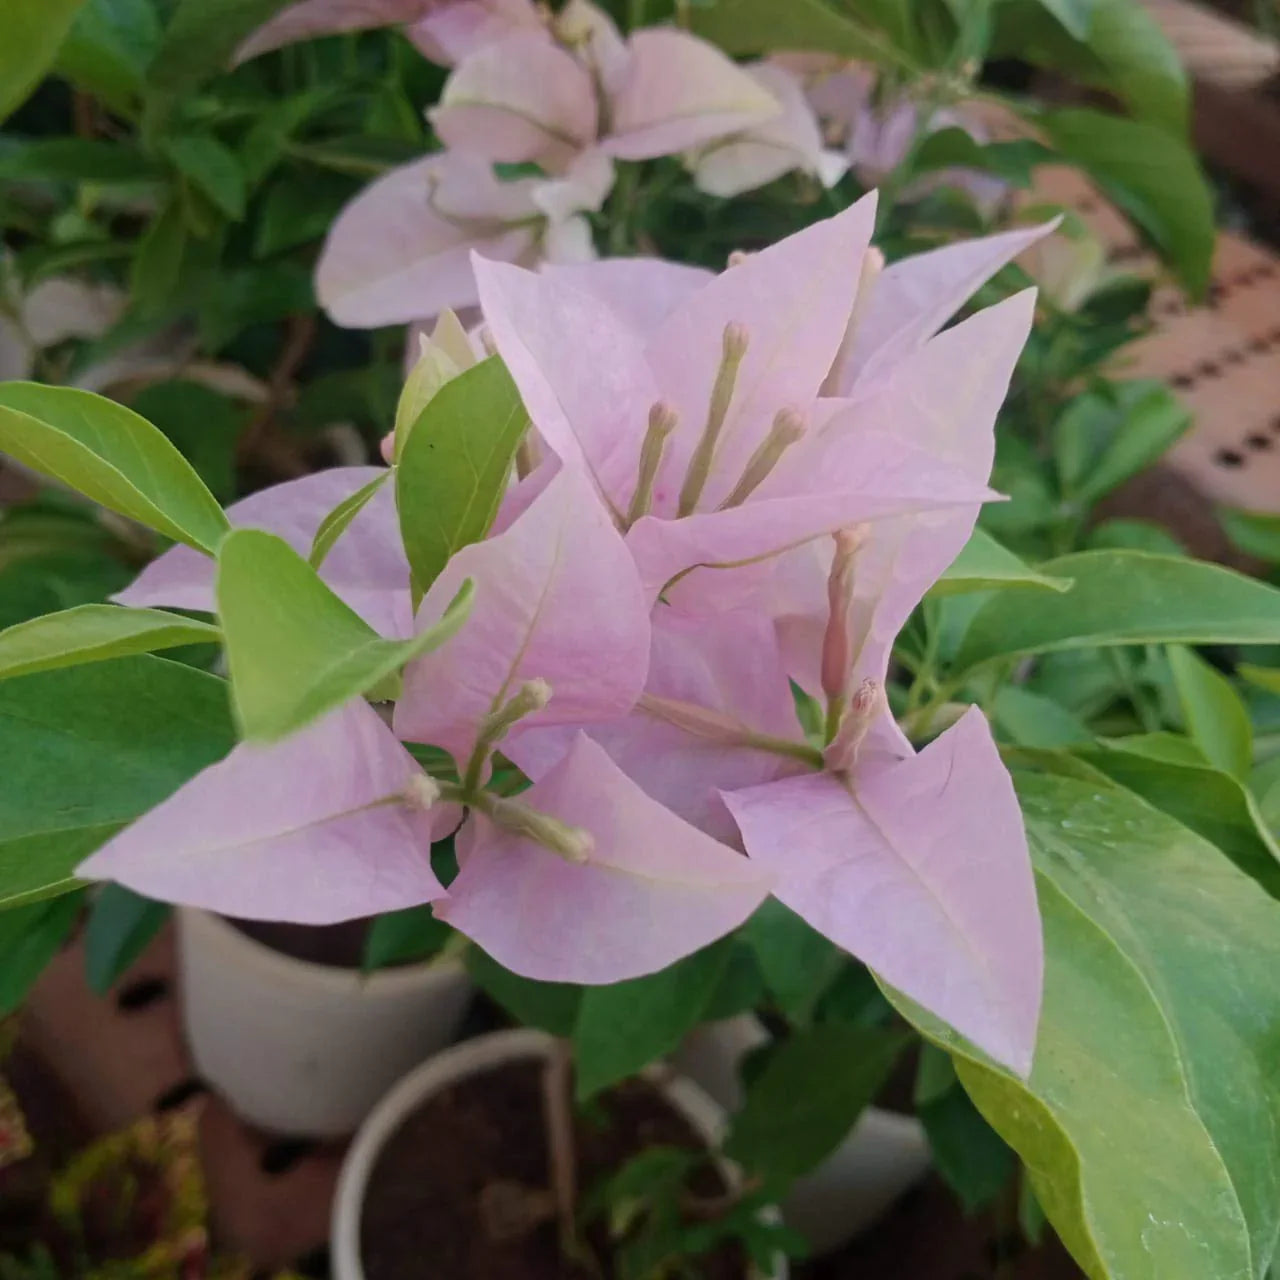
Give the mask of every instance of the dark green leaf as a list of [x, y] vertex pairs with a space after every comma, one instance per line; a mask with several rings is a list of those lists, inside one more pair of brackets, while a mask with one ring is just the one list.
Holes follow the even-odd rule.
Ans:
[[620, 983], [585, 988], [573, 1033], [577, 1097], [583, 1100], [632, 1075], [673, 1050], [701, 1019], [727, 969], [731, 943], [721, 940], [652, 975]]
[[0, 152], [0, 179], [108, 183], [128, 183], [157, 180], [163, 177], [163, 170], [152, 160], [130, 143], [69, 137], [55, 137], [21, 142]]
[[1075, 580], [1070, 592], [1037, 594], [1035, 609], [1027, 609], [1019, 593], [996, 593], [986, 602], [969, 625], [955, 662], [962, 669], [996, 657], [1107, 645], [1168, 642], [1250, 644], [1280, 643], [1280, 590], [1216, 565], [1187, 559], [1127, 551], [1087, 551], [1040, 564], [1041, 573]]
[[163, 432], [187, 459], [217, 498], [227, 502], [236, 497], [235, 454], [238, 437], [248, 418], [248, 412], [230, 397], [200, 383], [178, 379], [149, 384], [132, 399], [131, 407]]
[[41, 901], [0, 911], [0, 1016], [6, 1016], [21, 1007], [37, 979], [67, 939], [79, 918], [82, 894], [76, 893], [62, 896], [51, 901]]
[[780, 1192], [827, 1157], [842, 1142], [864, 1109], [871, 1103], [908, 1041], [905, 1035], [836, 1022], [817, 1025], [794, 1035], [772, 1051], [762, 1072], [748, 1087], [745, 1103], [733, 1120], [725, 1148], [726, 1154], [763, 1179], [769, 1192]]
[[874, 57], [885, 51], [885, 42], [877, 33], [819, 0], [790, 0], [782, 6], [774, 0], [715, 0], [712, 4], [691, 7], [689, 13], [692, 31], [735, 55], [771, 52], [779, 49], [814, 50], [856, 58]]
[[480, 988], [519, 1023], [541, 1029], [552, 1035], [567, 1038], [572, 1035], [584, 989], [576, 985], [540, 982], [519, 976], [504, 968], [478, 947], [472, 946], [466, 953], [468, 972]]
[[380, 915], [371, 923], [366, 940], [362, 967], [367, 971], [419, 962], [436, 955], [454, 934], [448, 925], [436, 918], [428, 906], [419, 906]]
[[0, 42], [0, 121], [4, 120], [31, 92], [55, 58], [83, 0], [5, 0], [3, 38]]
[[742, 936], [752, 948], [770, 993], [780, 1009], [792, 1022], [802, 1025], [808, 1022], [820, 997], [842, 967], [845, 957], [838, 948], [777, 899], [769, 897], [744, 925]]
[[91, 990], [100, 995], [105, 994], [140, 956], [168, 918], [170, 907], [137, 894], [121, 885], [110, 883], [103, 886], [91, 906], [85, 936], [86, 973]]
[[1212, 766], [1240, 780], [1247, 780], [1253, 763], [1253, 735], [1248, 710], [1228, 679], [1192, 651], [1182, 646], [1169, 646], [1168, 658], [1174, 681], [1190, 735]]
[[0, 683], [0, 905], [66, 891], [75, 886], [74, 868], [125, 824], [160, 802], [202, 769], [222, 758], [235, 745], [225, 682], [186, 666], [144, 655], [32, 675]]
[[917, 1108], [917, 1114], [924, 1127], [932, 1150], [935, 1166], [969, 1213], [994, 1203], [1009, 1183], [1018, 1165], [1011, 1149], [989, 1125], [957, 1082], [942, 1094]]
[[80, 10], [58, 54], [55, 69], [83, 90], [102, 100], [115, 111], [126, 110], [143, 92], [146, 73], [159, 46], [161, 30], [153, 0], [88, 0]]
[[168, 138], [164, 145], [165, 153], [183, 176], [199, 190], [228, 218], [235, 221], [243, 217], [247, 195], [244, 174], [234, 153], [212, 136], [195, 134]]
[[236, 49], [248, 35], [293, 1], [289, 0], [179, 0], [152, 68], [152, 80], [157, 88], [176, 93], [189, 90], [227, 67]]

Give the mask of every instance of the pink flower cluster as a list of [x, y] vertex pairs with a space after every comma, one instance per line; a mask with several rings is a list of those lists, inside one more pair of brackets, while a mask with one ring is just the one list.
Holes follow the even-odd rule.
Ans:
[[[389, 486], [362, 511], [323, 563], [329, 585], [384, 635], [402, 637], [437, 621], [465, 578], [475, 583], [475, 609], [457, 637], [408, 666], [391, 725], [360, 699], [277, 745], [244, 744], [106, 844], [80, 870], [157, 897], [242, 916], [324, 923], [424, 903], [512, 970], [539, 980], [605, 984], [653, 972], [736, 928], [770, 894], [1015, 1071], [1029, 1069], [1042, 987], [1041, 927], [1019, 806], [984, 717], [974, 708], [918, 753], [896, 725], [885, 698], [892, 643], [910, 612], [967, 541], [988, 491], [994, 420], [1033, 316], [1030, 290], [943, 329], [974, 289], [1044, 232], [1041, 227], [948, 247], [885, 267], [871, 248], [874, 196], [716, 275], [650, 260], [618, 260], [542, 270], [476, 258], [474, 272], [491, 340], [518, 385], [544, 453], [540, 465], [512, 485], [490, 537], [457, 552], [414, 614]], [[322, 517], [377, 472], [357, 467], [292, 481], [232, 507], [233, 522], [273, 530], [304, 552]], [[128, 604], [213, 609], [212, 564], [179, 547], [164, 554], [119, 599]], [[490, 790], [462, 809], [456, 785], [426, 776], [400, 741], [444, 747], [475, 795], [499, 750], [534, 782], [515, 797]], [[459, 873], [446, 890], [432, 873], [430, 843], [456, 830]], [[792, 682], [827, 705], [827, 733], [807, 739], [798, 719]]]
[[[733, 195], [800, 169], [830, 184], [843, 172], [845, 161], [824, 149], [816, 117], [792, 72], [767, 62], [741, 68], [708, 43], [672, 27], [646, 28], [624, 39], [607, 15], [586, 0], [571, 0], [553, 17], [526, 0], [301, 0], [255, 34], [239, 52], [241, 59], [294, 40], [337, 31], [398, 23], [429, 58], [453, 66], [438, 104], [427, 114], [445, 149], [388, 172], [354, 200], [333, 226], [317, 272], [317, 298], [336, 322], [353, 328], [414, 321], [477, 302], [468, 253], [526, 265], [594, 258], [589, 214], [600, 211], [615, 182], [615, 164], [682, 154], [699, 184], [714, 194]], [[494, 166], [526, 166], [528, 172], [507, 173]]]

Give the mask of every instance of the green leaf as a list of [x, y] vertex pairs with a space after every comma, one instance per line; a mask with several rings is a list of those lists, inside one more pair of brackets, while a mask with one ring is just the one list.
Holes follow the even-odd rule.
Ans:
[[410, 430], [396, 466], [396, 497], [402, 534], [418, 597], [425, 593], [452, 555], [459, 549], [486, 536], [506, 488], [510, 468], [528, 420], [514, 382], [499, 358], [492, 356], [443, 385], [429, 401]]
[[21, 1007], [37, 979], [65, 942], [79, 919], [82, 895], [77, 893], [0, 911], [0, 1016], [7, 1016]]
[[185, 135], [165, 139], [164, 152], [179, 171], [229, 219], [237, 221], [244, 216], [247, 192], [244, 174], [234, 153], [215, 138], [208, 135]]
[[1121, 208], [1142, 227], [1173, 266], [1189, 292], [1200, 295], [1208, 284], [1215, 237], [1212, 197], [1205, 178], [1193, 153], [1185, 143], [1157, 126], [1081, 107], [1044, 113], [1036, 119], [1054, 147], [1068, 160], [1084, 169]]
[[163, 432], [187, 459], [217, 498], [230, 502], [237, 494], [235, 459], [238, 437], [248, 418], [248, 412], [232, 398], [202, 384], [181, 379], [150, 383], [132, 399], [131, 407]]
[[280, 538], [258, 530], [237, 529], [225, 538], [219, 552], [216, 588], [219, 613], [223, 626], [235, 708], [245, 738], [262, 742], [284, 737], [346, 702], [369, 691], [412, 659], [440, 646], [459, 630], [469, 615], [473, 588], [468, 579], [439, 622], [403, 642], [383, 639], [324, 583], [313, 568]]
[[127, 608], [109, 604], [88, 604], [35, 618], [0, 632], [0, 681], [34, 672], [91, 663], [132, 654], [145, 653], [194, 643], [215, 642], [221, 638], [217, 627], [160, 610]]
[[1054, 454], [1063, 491], [1079, 506], [1091, 506], [1126, 480], [1154, 463], [1191, 427], [1191, 416], [1184, 404], [1164, 385], [1150, 380], [1106, 384], [1103, 389], [1088, 391], [1071, 401], [1053, 426]]
[[1038, 0], [1042, 7], [1053, 15], [1073, 38], [1083, 41], [1087, 38], [1095, 6], [1094, 0]]
[[223, 757], [235, 743], [224, 681], [186, 666], [143, 654], [87, 666], [40, 673], [0, 683], [0, 906], [63, 892], [75, 887], [74, 868], [120, 828], [160, 802], [198, 772]]
[[958, 126], [938, 130], [923, 139], [912, 157], [911, 168], [913, 173], [919, 174], [941, 169], [960, 167], [991, 173], [1016, 186], [1029, 186], [1034, 166], [1055, 161], [1054, 153], [1031, 138], [982, 144], [964, 129]]
[[699, 1023], [726, 970], [730, 956], [730, 944], [723, 940], [698, 951], [652, 975], [619, 983], [585, 988], [573, 1032], [577, 1096], [581, 1101], [628, 1077], [677, 1048], [685, 1035]]
[[13, 112], [36, 86], [56, 56], [83, 0], [5, 0], [3, 39], [0, 43], [0, 122]]
[[1247, 780], [1253, 763], [1253, 734], [1248, 711], [1230, 681], [1192, 651], [1182, 646], [1169, 646], [1168, 660], [1190, 734], [1210, 763], [1218, 769], [1243, 781]]
[[569, 984], [540, 982], [522, 977], [507, 970], [478, 947], [472, 945], [466, 953], [467, 968], [471, 977], [484, 992], [521, 1024], [535, 1027], [555, 1036], [566, 1038], [572, 1036], [584, 988]]
[[1216, 513], [1223, 528], [1232, 542], [1247, 554], [1267, 561], [1280, 562], [1280, 516], [1220, 507]]
[[1069, 590], [1071, 583], [1069, 579], [1044, 575], [1033, 569], [981, 528], [976, 527], [968, 542], [931, 590], [931, 595], [940, 596], [1003, 588], [1027, 588], [1060, 592]]
[[0, 151], [0, 179], [97, 183], [101, 184], [147, 182], [163, 178], [164, 172], [154, 161], [129, 143], [68, 137], [54, 137], [19, 142]]
[[334, 545], [359, 513], [391, 477], [392, 472], [388, 470], [381, 473], [346, 498], [324, 517], [316, 531], [309, 557], [310, 566], [318, 570]]
[[180, 197], [174, 195], [151, 222], [140, 242], [130, 270], [130, 293], [137, 312], [143, 316], [153, 316], [164, 311], [175, 296], [189, 252], [190, 239]]
[[983, 605], [967, 629], [955, 661], [959, 670], [993, 659], [1023, 654], [1134, 643], [1185, 643], [1264, 644], [1280, 641], [1280, 590], [1216, 565], [1189, 559], [1129, 551], [1084, 551], [1047, 562], [1038, 567], [1044, 574], [1073, 579], [1073, 588], [1064, 594], [1040, 593], [1033, 608], [1027, 608], [1018, 593], [996, 593]]
[[238, 46], [253, 31], [290, 4], [293, 0], [179, 0], [150, 73], [152, 83], [161, 90], [177, 93], [192, 89], [208, 78], [225, 70]]
[[143, 93], [146, 73], [159, 46], [161, 30], [153, 0], [88, 0], [80, 10], [58, 53], [55, 70], [83, 90], [102, 100], [116, 112], [126, 112]]
[[85, 934], [85, 953], [87, 977], [90, 988], [98, 995], [104, 995], [137, 960], [169, 917], [170, 905], [146, 898], [121, 885], [108, 883], [103, 886], [91, 906]]
[[778, 49], [815, 50], [852, 58], [875, 57], [885, 49], [884, 41], [872, 30], [818, 0], [787, 0], [787, 4], [778, 4], [776, 0], [714, 0], [712, 4], [689, 6], [690, 28], [698, 35], [718, 45], [728, 53], [738, 55], [772, 52]]
[[1005, 735], [1018, 746], [1049, 749], [1090, 741], [1093, 736], [1081, 718], [1051, 698], [1016, 685], [1004, 685], [997, 692], [992, 709], [993, 719]]
[[1015, 1079], [899, 997], [894, 1000], [933, 1039], [953, 1052], [961, 1081], [984, 1116], [1021, 1156], [1045, 1213], [1084, 1270], [1091, 1276], [1172, 1280], [1257, 1280], [1270, 1266], [1280, 1208], [1280, 1169], [1271, 1138], [1280, 1122], [1280, 1096], [1273, 1064], [1280, 996], [1273, 977], [1280, 957], [1280, 906], [1203, 840], [1126, 792], [1061, 777], [1035, 775], [1021, 778], [1019, 788], [1036, 870], [1046, 943], [1045, 997], [1034, 1068], [1027, 1083]]
[[1241, 677], [1253, 685], [1268, 692], [1280, 694], [1280, 670], [1249, 664], [1240, 664], [1237, 669]]
[[1280, 897], [1280, 848], [1267, 826], [1250, 791], [1237, 779], [1208, 765], [1202, 758], [1173, 758], [1166, 748], [1140, 739], [1103, 740], [1092, 746], [1077, 748], [1072, 753], [1215, 845], [1243, 871], [1264, 886], [1273, 896]]
[[957, 1082], [915, 1109], [929, 1140], [935, 1166], [969, 1214], [987, 1206], [997, 1199], [1014, 1175], [1017, 1160], [1010, 1148], [989, 1125]]
[[742, 936], [752, 949], [770, 993], [782, 1012], [796, 1025], [805, 1025], [810, 1021], [818, 1001], [844, 965], [845, 954], [776, 898], [770, 897], [757, 910], [742, 929]]
[[428, 906], [418, 906], [383, 914], [375, 918], [369, 928], [365, 944], [363, 967], [366, 972], [397, 965], [421, 962], [437, 954], [455, 934], [449, 926], [436, 918]]
[[733, 1120], [725, 1146], [726, 1154], [763, 1179], [770, 1193], [782, 1191], [793, 1181], [815, 1167], [843, 1141], [863, 1110], [871, 1103], [909, 1040], [906, 1035], [836, 1022], [816, 1025], [789, 1037], [770, 1054], [762, 1071], [749, 1085], [743, 1107]]
[[67, 484], [102, 505], [199, 550], [213, 553], [229, 526], [224, 512], [192, 467], [166, 437], [143, 418], [123, 406], [86, 391], [21, 382], [0, 383], [0, 450], [44, 475]]

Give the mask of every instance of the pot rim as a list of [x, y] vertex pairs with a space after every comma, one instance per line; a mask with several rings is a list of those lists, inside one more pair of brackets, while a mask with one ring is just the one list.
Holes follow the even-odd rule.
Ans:
[[313, 987], [326, 988], [336, 994], [364, 993], [369, 995], [396, 993], [400, 988], [420, 988], [425, 978], [438, 976], [453, 978], [464, 968], [459, 958], [446, 950], [424, 961], [365, 972], [361, 970], [323, 964], [290, 956], [274, 949], [236, 928], [223, 915], [200, 908], [181, 906], [176, 911], [180, 931], [211, 945], [235, 949], [247, 966], [257, 967], [264, 979], [282, 981], [305, 979]]
[[[335, 1280], [365, 1280], [360, 1247], [360, 1225], [368, 1180], [385, 1143], [414, 1109], [433, 1094], [453, 1082], [515, 1060], [546, 1057], [554, 1041], [548, 1033], [532, 1028], [521, 1027], [484, 1034], [449, 1047], [410, 1072], [382, 1098], [360, 1127], [344, 1160], [334, 1197], [331, 1225], [331, 1251]], [[717, 1151], [727, 1123], [723, 1109], [694, 1082], [657, 1063], [640, 1074], [655, 1084], [705, 1141], [731, 1186], [741, 1181], [737, 1168]], [[787, 1280], [788, 1270], [786, 1259], [780, 1255], [770, 1280]]]

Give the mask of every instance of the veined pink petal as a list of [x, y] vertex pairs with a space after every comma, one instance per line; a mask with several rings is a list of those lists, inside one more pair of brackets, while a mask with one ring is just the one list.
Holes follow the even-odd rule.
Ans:
[[982, 714], [975, 707], [919, 755], [892, 765], [858, 770], [851, 792], [831, 774], [789, 779], [726, 796], [751, 856], [777, 873], [776, 895], [816, 928], [1017, 1073], [1030, 1071], [1042, 989], [1043, 949], [1035, 889], [1019, 805]]
[[284, 9], [248, 37], [238, 48], [233, 59], [234, 66], [279, 47], [322, 36], [416, 22], [437, 0], [301, 0]]
[[545, 39], [551, 39], [533, 0], [445, 0], [431, 7], [425, 16], [408, 28], [406, 35], [425, 57], [442, 65], [454, 65], [483, 45], [494, 42], [515, 31], [542, 32]]
[[[324, 560], [320, 575], [345, 602], [385, 637], [406, 638], [412, 634], [413, 621], [409, 591], [409, 571], [400, 537], [392, 485], [385, 485], [352, 521]], [[302, 556], [308, 555], [316, 532], [323, 518], [344, 500], [385, 471], [377, 467], [349, 467], [323, 471], [262, 490], [229, 506], [227, 513], [233, 527], [254, 528], [277, 534]], [[119, 603], [139, 607], [165, 607], [215, 613], [213, 559], [184, 546], [174, 546], [146, 567], [130, 586], [112, 598]]]
[[715, 47], [697, 37], [669, 28], [650, 28], [637, 31], [628, 40], [630, 60], [611, 99], [611, 134], [602, 144], [618, 159], [637, 160], [678, 153], [774, 116], [781, 110], [775, 98]]
[[439, 136], [449, 147], [493, 162], [548, 161], [559, 164], [595, 139], [598, 104], [590, 75], [569, 53], [535, 33], [518, 32], [474, 51], [458, 65], [446, 84], [438, 106], [427, 113]]
[[730, 322], [744, 325], [749, 340], [701, 509], [710, 510], [727, 496], [779, 410], [791, 406], [805, 412], [817, 394], [836, 354], [852, 309], [861, 267], [875, 221], [874, 193], [843, 213], [805, 229], [722, 273], [671, 313], [650, 342], [648, 356], [665, 396], [680, 413], [680, 427], [670, 442], [654, 507], [658, 515], [673, 511], [682, 476], [706, 422], [713, 384], [721, 361], [723, 331]]
[[[802, 736], [773, 624], [759, 610], [736, 610], [713, 616], [692, 617], [662, 604], [652, 613], [653, 639], [646, 693], [723, 714], [751, 732], [798, 743]], [[697, 736], [639, 708], [623, 719], [591, 727], [587, 733], [644, 792], [692, 825], [726, 843], [736, 841], [736, 829], [718, 793], [757, 785], [787, 773], [793, 764], [777, 754]], [[536, 730], [513, 736], [504, 750], [531, 778], [541, 778], [563, 757], [577, 736], [577, 730]]]
[[856, 335], [835, 383], [840, 394], [849, 394], [857, 382], [878, 374], [932, 337], [982, 284], [1031, 245], [1052, 231], [1058, 220], [1049, 223], [962, 242], [905, 258], [886, 267], [875, 284], [869, 304], [859, 319]]
[[435, 814], [398, 800], [424, 774], [371, 707], [358, 698], [294, 736], [270, 746], [242, 744], [111, 840], [77, 870], [82, 877], [116, 881], [150, 897], [246, 918], [325, 924], [419, 904], [444, 895], [429, 862]]
[[[948, 329], [900, 362], [877, 384], [881, 389], [848, 411], [858, 430], [896, 430], [904, 437], [958, 469], [976, 485], [989, 475], [994, 455], [994, 422], [1034, 316], [1035, 290], [1026, 290]], [[962, 549], [973, 530], [981, 503], [972, 506], [919, 512], [872, 524], [855, 562], [852, 628], [861, 641], [854, 660], [854, 678], [883, 680], [894, 639], [921, 598]], [[842, 424], [834, 420], [827, 431], [838, 432]]]
[[671, 520], [645, 516], [631, 528], [626, 538], [650, 599], [655, 599], [673, 578], [697, 566], [709, 567], [681, 599], [681, 607], [690, 608], [701, 598], [700, 614], [718, 610], [716, 570], [770, 557], [824, 534], [862, 522], [950, 506], [968, 507], [993, 496], [984, 484], [975, 484], [957, 469], [883, 430], [860, 431], [846, 440], [813, 441], [812, 467], [782, 468], [741, 506]]
[[629, 711], [643, 687], [649, 656], [649, 616], [633, 563], [619, 534], [579, 473], [566, 466], [507, 532], [458, 551], [424, 598], [418, 614], [419, 628], [436, 623], [467, 578], [475, 583], [475, 605], [459, 638], [411, 664], [405, 672], [404, 695], [396, 707], [395, 729], [403, 739], [443, 746], [464, 767], [472, 751], [481, 718], [503, 705], [527, 681], [540, 678], [551, 683], [550, 706], [521, 723], [550, 725], [610, 719]]
[[606, 258], [590, 263], [566, 265], [549, 264], [542, 267], [540, 274], [597, 298], [644, 336], [651, 334], [676, 307], [714, 277], [712, 272], [702, 268], [656, 258], [634, 257], [630, 258]]
[[595, 984], [617, 982], [654, 972], [724, 935], [747, 918], [766, 896], [772, 879], [764, 870], [675, 817], [626, 778], [600, 746], [581, 735], [559, 766], [519, 798], [522, 802], [590, 833], [595, 847], [586, 864], [574, 865], [532, 841], [501, 830], [476, 815], [460, 838], [460, 873], [451, 886], [448, 903], [434, 910], [510, 970], [535, 980]]
[[317, 268], [316, 297], [335, 322], [346, 327], [377, 327], [430, 317], [447, 308], [469, 307], [478, 301], [470, 257], [473, 247], [493, 258], [516, 261], [530, 252], [536, 240], [540, 215], [530, 196], [535, 180], [500, 183], [487, 163], [464, 155], [451, 153], [431, 156], [393, 170], [378, 179], [347, 205], [331, 228]]
[[764, 185], [796, 169], [821, 178], [829, 186], [841, 175], [841, 167], [828, 164], [819, 123], [798, 79], [779, 65], [761, 62], [744, 69], [747, 73], [776, 98], [782, 110], [778, 116], [712, 142], [696, 154], [691, 165], [697, 187], [716, 196], [731, 197]]
[[622, 511], [636, 482], [641, 444], [649, 409], [660, 394], [644, 357], [640, 335], [596, 296], [565, 284], [563, 273], [537, 274], [476, 258], [475, 272], [484, 313], [498, 350], [517, 384], [531, 418], [547, 443], [565, 463], [591, 477], [601, 494]]

